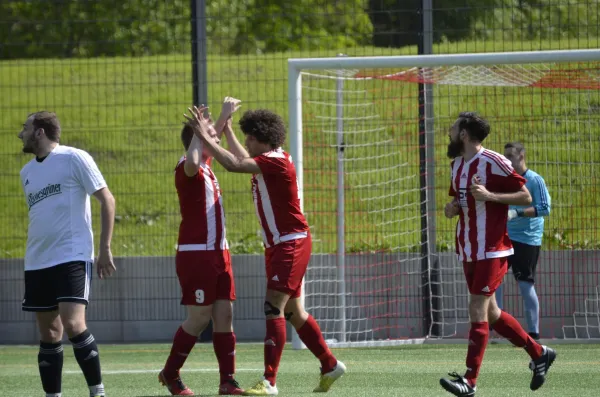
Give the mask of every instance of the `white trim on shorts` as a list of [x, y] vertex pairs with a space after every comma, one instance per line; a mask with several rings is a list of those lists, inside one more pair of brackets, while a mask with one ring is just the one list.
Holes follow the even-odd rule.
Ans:
[[90, 260], [85, 263], [85, 280], [83, 297], [57, 297], [56, 300], [60, 302], [62, 300], [80, 300], [89, 303], [89, 298], [91, 286], [92, 268], [93, 263]]
[[[178, 245], [177, 249], [179, 252], [200, 251], [220, 251], [223, 249], [216, 249], [214, 244], [209, 245], [205, 244], [180, 244], [182, 245]], [[228, 250], [229, 248], [227, 241], [225, 239], [224, 249], [222, 250]]]

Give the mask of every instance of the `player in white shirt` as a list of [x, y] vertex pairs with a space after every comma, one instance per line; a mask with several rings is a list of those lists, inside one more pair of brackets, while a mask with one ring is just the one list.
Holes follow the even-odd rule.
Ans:
[[40, 346], [38, 362], [42, 384], [47, 397], [60, 397], [63, 360], [62, 336], [65, 330], [73, 346], [74, 354], [87, 382], [91, 397], [104, 397], [98, 349], [93, 336], [87, 329], [85, 315], [90, 289], [94, 252], [90, 198], [91, 194], [100, 202], [102, 226], [99, 252], [96, 262], [98, 276], [102, 279], [115, 271], [110, 246], [114, 223], [115, 201], [92, 157], [85, 151], [71, 147], [59, 145], [61, 130], [59, 121], [55, 113], [43, 111], [29, 115], [18, 136], [23, 142], [23, 152], [36, 156], [24, 166], [20, 174], [29, 212], [28, 238], [25, 259], [25, 294], [22, 307], [24, 311], [35, 312], [40, 335]]

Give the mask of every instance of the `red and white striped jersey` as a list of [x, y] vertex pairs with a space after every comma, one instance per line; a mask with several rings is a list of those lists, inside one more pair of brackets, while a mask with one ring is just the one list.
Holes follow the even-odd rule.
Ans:
[[476, 201], [470, 192], [473, 178], [477, 175], [488, 191], [498, 193], [505, 193], [516, 192], [525, 184], [526, 180], [515, 172], [509, 160], [499, 153], [482, 148], [472, 159], [466, 161], [461, 157], [455, 158], [451, 163], [452, 177], [449, 195], [456, 198], [460, 206], [459, 219], [456, 229], [456, 252], [460, 260], [468, 262], [509, 256], [513, 254], [513, 248], [507, 232], [507, 217], [508, 205], [491, 202]]
[[296, 170], [290, 155], [281, 149], [276, 149], [253, 158], [261, 170], [261, 174], [255, 174], [252, 178], [252, 190], [256, 213], [262, 228], [263, 240], [266, 247], [270, 247], [279, 243], [307, 237], [308, 231], [308, 224], [300, 208]]
[[185, 174], [184, 167], [185, 157], [182, 157], [175, 169], [175, 184], [178, 195], [181, 215], [182, 219], [180, 224], [178, 242], [178, 251], [222, 250], [229, 249], [226, 238], [225, 217], [220, 188], [216, 177], [210, 167], [210, 162], [200, 164], [199, 172], [191, 178]]

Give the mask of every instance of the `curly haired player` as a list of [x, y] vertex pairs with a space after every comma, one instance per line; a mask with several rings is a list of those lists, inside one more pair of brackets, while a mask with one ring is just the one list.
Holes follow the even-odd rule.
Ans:
[[311, 251], [311, 238], [306, 220], [300, 208], [296, 171], [290, 155], [280, 148], [285, 139], [285, 126], [280, 116], [268, 110], [247, 111], [238, 123], [246, 137], [247, 152], [231, 132], [225, 132], [230, 151], [222, 148], [209, 138], [209, 122], [195, 109], [192, 119], [196, 134], [218, 162], [231, 172], [252, 173], [252, 192], [259, 221], [262, 228], [266, 259], [267, 289], [264, 305], [267, 329], [264, 346], [264, 378], [253, 387], [245, 391], [245, 395], [277, 395], [276, 378], [279, 364], [286, 338], [286, 320], [290, 322], [306, 346], [321, 361], [321, 378], [314, 392], [326, 392], [336, 380], [345, 373], [345, 365], [334, 357], [325, 342], [317, 322], [305, 311], [300, 298], [302, 281], [310, 259]]

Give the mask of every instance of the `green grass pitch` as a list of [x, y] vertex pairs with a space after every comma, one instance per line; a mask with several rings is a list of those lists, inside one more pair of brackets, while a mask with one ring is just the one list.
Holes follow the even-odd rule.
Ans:
[[[377, 349], [334, 349], [336, 356], [347, 364], [348, 373], [333, 386], [328, 395], [334, 396], [429, 397], [450, 395], [442, 390], [438, 382], [448, 371], [463, 371], [466, 345], [423, 345]], [[600, 345], [558, 345], [557, 350], [559, 355], [549, 374], [546, 385], [534, 393], [529, 390], [530, 374], [527, 354], [522, 350], [506, 345], [490, 345], [487, 349], [478, 384], [477, 397], [559, 396], [596, 397], [600, 388]], [[157, 372], [164, 363], [170, 348], [167, 344], [140, 345], [100, 345], [100, 351], [106, 389], [108, 397], [167, 396], [168, 392], [157, 383]], [[0, 346], [0, 396], [29, 397], [43, 394], [36, 364], [37, 347], [27, 346]], [[311, 392], [318, 380], [318, 363], [308, 350], [298, 351], [287, 348], [283, 354], [277, 385], [282, 396], [315, 395]], [[182, 372], [183, 379], [198, 396], [216, 396], [218, 380], [217, 364], [210, 344], [200, 344], [195, 347]], [[237, 345], [237, 378], [243, 387], [248, 387], [258, 380], [262, 372], [262, 344], [242, 344]], [[70, 349], [66, 347], [63, 382], [63, 397], [85, 396], [89, 392]]]

